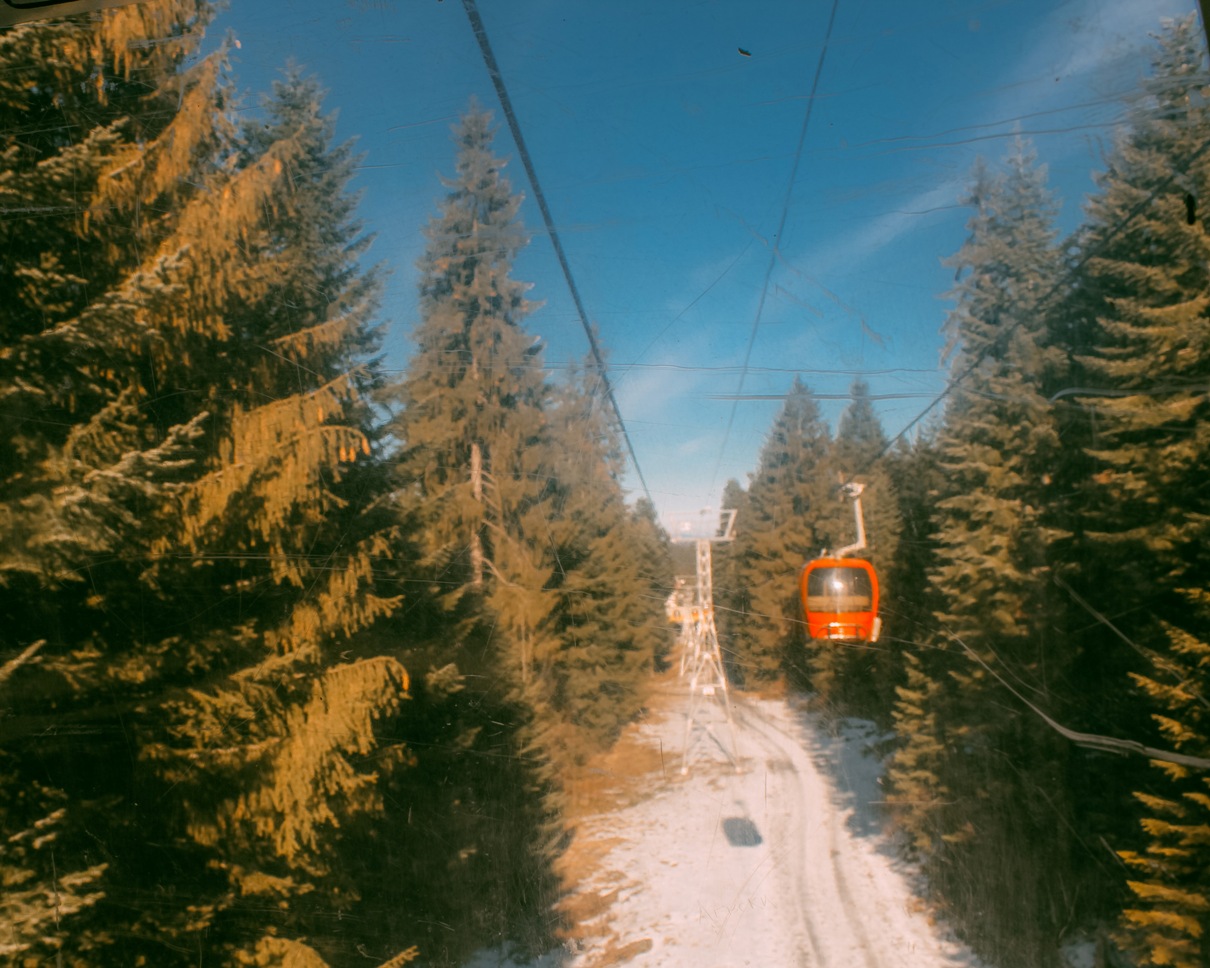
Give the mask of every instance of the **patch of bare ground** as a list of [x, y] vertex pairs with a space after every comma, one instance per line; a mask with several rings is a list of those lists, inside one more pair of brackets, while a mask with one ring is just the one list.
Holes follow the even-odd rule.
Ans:
[[642, 939], [619, 946], [609, 945], [595, 957], [593, 962], [594, 968], [609, 968], [609, 966], [625, 964], [635, 957], [648, 951], [653, 947], [652, 939]]
[[[677, 771], [679, 751], [665, 750], [659, 740], [644, 734], [644, 717], [628, 726], [611, 749], [589, 760], [563, 783], [568, 820], [573, 832], [572, 841], [554, 866], [565, 891], [557, 908], [567, 926], [561, 934], [569, 949], [592, 954], [585, 968], [602, 968], [623, 963], [653, 947], [650, 938], [623, 942], [613, 936], [609, 909], [629, 882], [625, 871], [607, 869], [609, 854], [622, 840], [608, 832], [607, 817], [646, 798]], [[649, 704], [649, 714], [661, 708], [666, 699], [676, 688], [675, 676], [665, 676], [654, 685]]]

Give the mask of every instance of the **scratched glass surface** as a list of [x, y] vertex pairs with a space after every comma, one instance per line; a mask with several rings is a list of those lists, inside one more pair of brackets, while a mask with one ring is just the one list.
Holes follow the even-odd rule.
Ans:
[[1210, 79], [1201, 11], [1193, 0], [672, 0], [664, 4], [480, 0], [0, 0], [0, 963], [24, 966], [810, 966], [814, 968], [1087, 968], [1210, 964], [1210, 704], [1210, 481]]

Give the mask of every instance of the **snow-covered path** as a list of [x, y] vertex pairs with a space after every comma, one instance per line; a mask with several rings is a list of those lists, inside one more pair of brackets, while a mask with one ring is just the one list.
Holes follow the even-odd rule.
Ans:
[[719, 706], [708, 705], [701, 716], [706, 728], [692, 732], [688, 774], [679, 773], [689, 699], [673, 681], [647, 723], [626, 740], [638, 749], [659, 747], [663, 767], [636, 780], [642, 795], [629, 806], [585, 819], [580, 830], [581, 843], [597, 844], [601, 858], [580, 889], [611, 901], [593, 924], [583, 924], [582, 950], [572, 964], [579, 968], [618, 963], [666, 968], [716, 968], [804, 966], [811, 968], [955, 968], [979, 964], [967, 951], [943, 937], [909, 887], [909, 874], [896, 860], [871, 803], [879, 798], [876, 760], [862, 753], [871, 737], [869, 724], [851, 723], [838, 735], [830, 736], [780, 700], [737, 699], [733, 704], [740, 772], [723, 755], [730, 737]]

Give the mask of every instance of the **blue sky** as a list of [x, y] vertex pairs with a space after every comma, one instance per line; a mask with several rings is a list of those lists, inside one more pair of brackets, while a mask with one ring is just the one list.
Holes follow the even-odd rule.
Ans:
[[[796, 373], [821, 395], [843, 395], [859, 373], [878, 395], [902, 395], [878, 405], [887, 432], [902, 430], [944, 384], [940, 335], [952, 273], [941, 261], [962, 243], [966, 213], [959, 203], [976, 157], [1002, 158], [1015, 129], [1030, 136], [1062, 202], [1060, 229], [1070, 231], [1143, 73], [1162, 17], [1194, 11], [1193, 0], [839, 0], [781, 238], [775, 239], [831, 8], [831, 0], [610, 0], [479, 0], [482, 16], [589, 315], [598, 324], [624, 416], [654, 501], [664, 515], [716, 504], [727, 478], [747, 480], [778, 401], [715, 399], [735, 392], [767, 273], [769, 282], [742, 393], [782, 396]], [[356, 137], [365, 158], [357, 180], [363, 220], [377, 238], [371, 257], [392, 269], [384, 306], [389, 367], [405, 366], [417, 317], [415, 261], [454, 157], [448, 130], [473, 95], [497, 114], [497, 153], [510, 158], [513, 187], [528, 195], [522, 214], [533, 240], [515, 268], [542, 306], [526, 324], [545, 341], [547, 363], [556, 368], [585, 355], [586, 343], [460, 0], [233, 0], [215, 28], [239, 39], [235, 70], [251, 99], [290, 58], [320, 77], [342, 138]], [[824, 411], [833, 420], [844, 402], [825, 400]]]

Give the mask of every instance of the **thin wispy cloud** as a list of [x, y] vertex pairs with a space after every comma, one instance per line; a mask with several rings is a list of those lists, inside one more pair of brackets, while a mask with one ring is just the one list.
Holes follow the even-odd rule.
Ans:
[[991, 90], [995, 92], [990, 111], [992, 118], [1012, 118], [1055, 105], [1070, 104], [1069, 89], [1077, 85], [1101, 94], [1103, 102], [1081, 100], [1071, 109], [1111, 124], [1115, 114], [1120, 116], [1122, 99], [1134, 91], [1149, 65], [1149, 56], [1163, 20], [1187, 13], [1187, 7], [1172, 0], [1152, 0], [1146, 3], [1130, 0], [1078, 0], [1060, 6], [1032, 30], [1025, 52]]
[[[1174, 0], [1140, 3], [1136, 0], [1079, 0], [1061, 5], [1032, 31], [1023, 55], [986, 89], [990, 96], [979, 117], [967, 120], [967, 130], [989, 124], [1003, 124], [1003, 132], [982, 133], [981, 138], [1012, 138], [1022, 118], [1037, 115], [1056, 105], [1078, 111], [1095, 127], [1114, 124], [1121, 114], [1121, 98], [1133, 90], [1147, 67], [1147, 59], [1163, 19], [1186, 13], [1186, 7]], [[967, 169], [958, 173], [946, 172], [936, 183], [852, 231], [815, 244], [792, 261], [810, 267], [811, 273], [822, 280], [841, 268], [851, 272], [920, 227], [930, 216], [955, 209], [970, 179]], [[1078, 85], [1101, 91], [1103, 99], [1079, 99], [1073, 106], [1069, 89]]]
[[[628, 417], [641, 418], [666, 413], [674, 403], [682, 402], [699, 389], [704, 377], [702, 373], [691, 369], [684, 370], [645, 367], [626, 370], [625, 379], [616, 381], [615, 390], [622, 413]], [[652, 362], [670, 364], [684, 361], [682, 354], [671, 355], [664, 353]]]
[[[1140, 46], [1151, 47], [1151, 35], [1158, 33], [1163, 18], [1177, 16], [1186, 11], [1184, 6], [1163, 0], [1141, 3], [1136, 0], [1080, 0], [1053, 13], [1047, 22], [1036, 29], [1034, 36], [1036, 44], [1023, 62], [1018, 73], [1025, 78], [1036, 76], [1050, 77], [1052, 68], [1055, 76], [1073, 79], [1089, 79], [1101, 74], [1114, 73], [1123, 62], [1134, 58]], [[1072, 44], [1072, 34], [1078, 32], [1091, 34], [1098, 42]], [[1132, 85], [1138, 77], [1125, 77], [1123, 81]]]
[[813, 276], [822, 279], [841, 269], [851, 272], [922, 225], [922, 221], [939, 217], [955, 207], [969, 180], [965, 174], [960, 177], [951, 176], [905, 200], [901, 205], [878, 216], [856, 229], [812, 246], [806, 252], [789, 261], [807, 266]]

